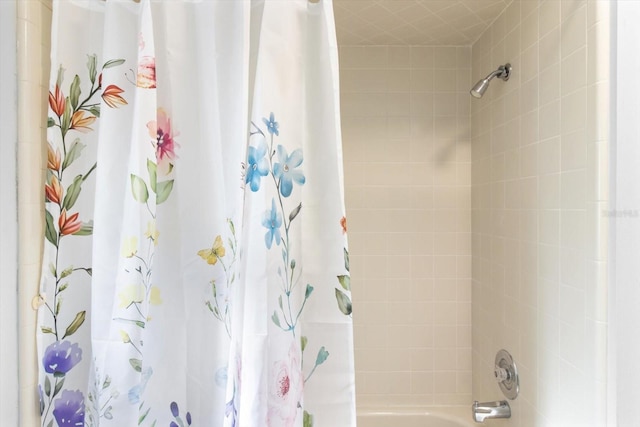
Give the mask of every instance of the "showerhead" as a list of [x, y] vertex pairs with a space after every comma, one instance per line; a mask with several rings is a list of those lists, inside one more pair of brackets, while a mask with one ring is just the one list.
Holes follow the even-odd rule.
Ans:
[[495, 76], [506, 82], [509, 78], [511, 70], [511, 63], [506, 63], [505, 65], [501, 65], [498, 69], [489, 74], [488, 76], [481, 80], [476, 83], [471, 90], [470, 93], [473, 97], [477, 98], [481, 98], [486, 91], [488, 87], [490, 82]]

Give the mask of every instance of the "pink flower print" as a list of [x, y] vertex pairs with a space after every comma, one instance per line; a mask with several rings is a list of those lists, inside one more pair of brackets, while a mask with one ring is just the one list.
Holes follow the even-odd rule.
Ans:
[[168, 167], [175, 158], [175, 149], [179, 146], [173, 138], [178, 134], [174, 134], [171, 127], [171, 121], [164, 109], [160, 108], [157, 111], [157, 120], [148, 122], [147, 126], [149, 131], [149, 135], [155, 140], [153, 144], [156, 149], [156, 156], [158, 167], [167, 173], [170, 167]]
[[151, 89], [156, 88], [156, 74], [155, 57], [147, 56], [143, 56], [139, 61], [137, 73], [136, 85], [141, 88]]
[[140, 32], [138, 36], [138, 46], [140, 51], [142, 51], [144, 49], [145, 45], [144, 37], [142, 32]]
[[301, 369], [301, 358], [299, 349], [293, 341], [288, 354], [288, 359], [279, 361], [274, 363], [274, 368], [270, 385], [270, 393], [268, 417], [268, 425], [290, 427], [294, 426], [301, 404], [301, 399], [304, 385], [303, 376]]

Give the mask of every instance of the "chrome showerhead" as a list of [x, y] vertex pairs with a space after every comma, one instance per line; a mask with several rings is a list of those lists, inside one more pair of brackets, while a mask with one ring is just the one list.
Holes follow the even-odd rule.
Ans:
[[491, 73], [485, 78], [477, 82], [473, 87], [470, 92], [471, 95], [476, 98], [481, 98], [486, 91], [491, 81], [495, 76], [501, 79], [506, 82], [509, 78], [511, 70], [511, 64], [509, 63], [504, 64], [506, 65], [502, 65], [496, 70]]

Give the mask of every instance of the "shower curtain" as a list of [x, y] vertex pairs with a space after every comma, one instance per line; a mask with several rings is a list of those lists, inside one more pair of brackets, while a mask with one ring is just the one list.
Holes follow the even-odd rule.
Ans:
[[206, 0], [54, 0], [45, 195], [46, 221], [41, 289], [34, 303], [38, 309], [39, 391], [42, 426], [242, 426], [355, 426], [354, 382], [349, 264], [343, 196], [336, 47], [331, 1], [283, 0], [242, 1]]

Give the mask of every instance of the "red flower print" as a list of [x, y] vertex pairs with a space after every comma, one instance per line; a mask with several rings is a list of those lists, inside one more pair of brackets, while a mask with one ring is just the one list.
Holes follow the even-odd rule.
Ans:
[[61, 235], [68, 235], [73, 234], [79, 231], [82, 227], [82, 222], [78, 220], [79, 213], [72, 214], [68, 218], [66, 210], [67, 209], [63, 209], [58, 220], [58, 223]]
[[59, 171], [61, 166], [61, 155], [59, 149], [54, 150], [50, 143], [47, 146], [47, 169], [54, 171]]
[[74, 129], [81, 132], [86, 133], [93, 130], [93, 129], [89, 127], [96, 119], [96, 117], [89, 115], [85, 117], [85, 112], [81, 110], [77, 110], [73, 115], [71, 119], [71, 124], [70, 129]]
[[51, 182], [45, 185], [45, 194], [48, 200], [59, 205], [60, 205], [63, 199], [63, 195], [64, 191], [58, 179], [54, 176], [51, 177]]
[[343, 234], [346, 234], [347, 232], [347, 221], [345, 216], [343, 216], [340, 220], [340, 224], [342, 228], [343, 232]]
[[59, 117], [63, 115], [65, 110], [65, 98], [63, 94], [58, 85], [56, 85], [54, 93], [49, 92], [49, 105], [52, 111]]
[[102, 92], [102, 97], [105, 102], [109, 107], [113, 108], [117, 108], [122, 105], [127, 105], [127, 102], [120, 94], [125, 92], [122, 89], [115, 85], [110, 85]]
[[160, 107], [157, 111], [157, 121], [152, 121], [147, 124], [150, 136], [155, 139], [154, 145], [156, 149], [156, 157], [158, 165], [165, 165], [169, 164], [171, 160], [175, 159], [175, 148], [179, 146], [174, 139], [175, 134], [172, 132], [171, 121], [164, 110]]
[[145, 56], [140, 59], [138, 66], [137, 74], [136, 85], [141, 88], [151, 89], [156, 88], [156, 73], [155, 58], [150, 56]]

